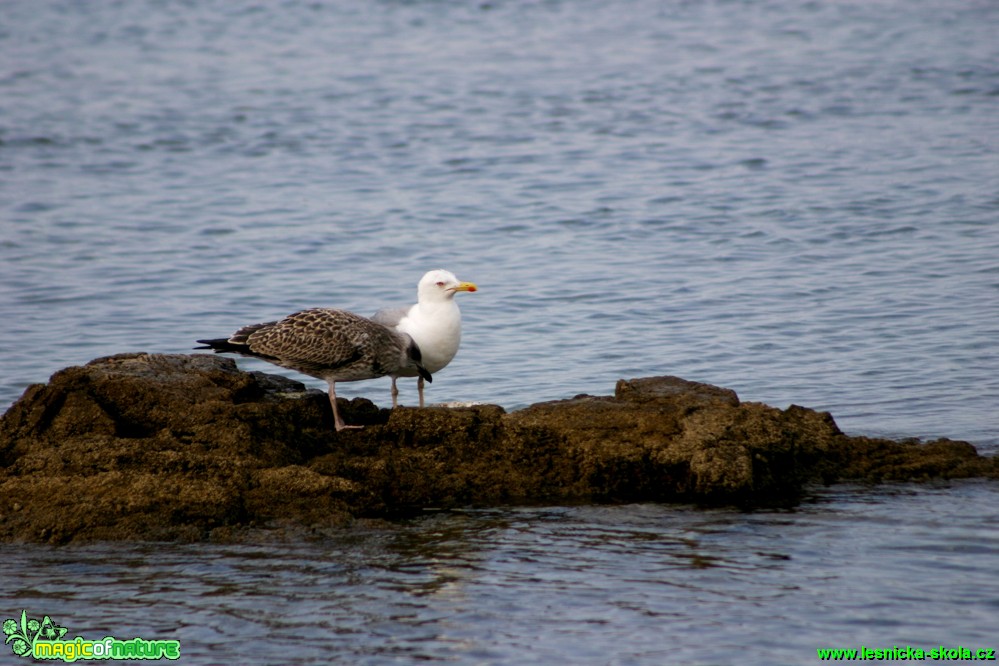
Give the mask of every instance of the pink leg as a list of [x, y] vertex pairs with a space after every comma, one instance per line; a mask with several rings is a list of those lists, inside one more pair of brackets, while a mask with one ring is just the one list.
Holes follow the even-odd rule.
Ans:
[[328, 393], [334, 416], [335, 426], [337, 432], [347, 429], [362, 429], [363, 426], [346, 425], [339, 413], [337, 407], [335, 391], [335, 381], [328, 381], [329, 389]]

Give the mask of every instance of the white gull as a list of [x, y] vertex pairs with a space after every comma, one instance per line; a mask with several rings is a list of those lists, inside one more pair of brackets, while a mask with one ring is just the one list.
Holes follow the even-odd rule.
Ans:
[[[427, 272], [418, 284], [417, 303], [407, 307], [382, 309], [375, 313], [372, 320], [411, 337], [418, 346], [422, 356], [422, 366], [430, 373], [435, 373], [447, 366], [457, 353], [461, 337], [461, 313], [454, 299], [456, 292], [477, 292], [477, 286], [470, 282], [462, 282], [451, 272], [441, 269]], [[398, 377], [411, 377], [419, 375], [417, 367], [408, 366], [391, 373], [393, 407], [398, 406], [398, 390], [396, 382]], [[417, 382], [420, 408], [424, 406], [424, 377], [420, 376]]]

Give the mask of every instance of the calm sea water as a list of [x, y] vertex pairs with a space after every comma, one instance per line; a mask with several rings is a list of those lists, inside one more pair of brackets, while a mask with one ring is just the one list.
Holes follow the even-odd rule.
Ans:
[[791, 513], [752, 513], [655, 505], [498, 509], [436, 514], [386, 527], [358, 527], [319, 542], [249, 546], [189, 545], [100, 545], [55, 549], [31, 546], [0, 546], [10, 618], [26, 606], [87, 639], [140, 637], [179, 640], [184, 663], [299, 664], [457, 663], [462, 664], [758, 664], [795, 666], [818, 662], [817, 648], [997, 647], [996, 621], [999, 616], [999, 488], [967, 481], [950, 487], [839, 488], [825, 492]]
[[[62, 367], [123, 351], [187, 352], [194, 340], [319, 304], [365, 312], [410, 301], [425, 269], [447, 267], [482, 290], [459, 296], [466, 322], [462, 352], [429, 388], [430, 399], [494, 402], [509, 409], [579, 393], [610, 394], [617, 378], [669, 373], [736, 389], [744, 400], [828, 409], [850, 433], [968, 439], [987, 452], [999, 450], [999, 10], [994, 1], [758, 2], [280, 2], [24, 2], [0, 7], [0, 406]], [[320, 544], [246, 547], [3, 548], [4, 596], [81, 631], [178, 633], [197, 663], [319, 661], [330, 655], [355, 663], [421, 659], [479, 663], [547, 662], [563, 655], [579, 663], [731, 663], [737, 653], [749, 663], [806, 663], [820, 644], [996, 642], [999, 555], [995, 487], [972, 483], [952, 487], [831, 490], [797, 512], [751, 514], [651, 506], [509, 509], [436, 515], [400, 525], [356, 529]], [[343, 386], [342, 394], [389, 402], [387, 379]]]

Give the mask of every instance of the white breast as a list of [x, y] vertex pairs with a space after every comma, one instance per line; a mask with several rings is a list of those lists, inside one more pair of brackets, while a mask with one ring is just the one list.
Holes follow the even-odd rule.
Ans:
[[461, 337], [461, 318], [460, 311], [454, 301], [450, 299], [444, 302], [417, 304], [411, 307], [406, 316], [399, 322], [397, 329], [410, 335], [421, 349], [423, 364], [430, 373], [435, 373], [447, 366], [457, 353]]

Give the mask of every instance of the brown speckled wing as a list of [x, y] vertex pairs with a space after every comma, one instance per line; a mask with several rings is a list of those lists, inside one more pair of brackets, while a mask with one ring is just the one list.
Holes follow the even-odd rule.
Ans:
[[395, 334], [384, 327], [356, 314], [341, 310], [318, 308], [295, 313], [278, 322], [247, 327], [234, 334], [232, 340], [243, 339], [254, 354], [266, 357], [281, 365], [318, 377], [349, 381], [383, 376], [398, 369], [404, 358], [403, 342]]

